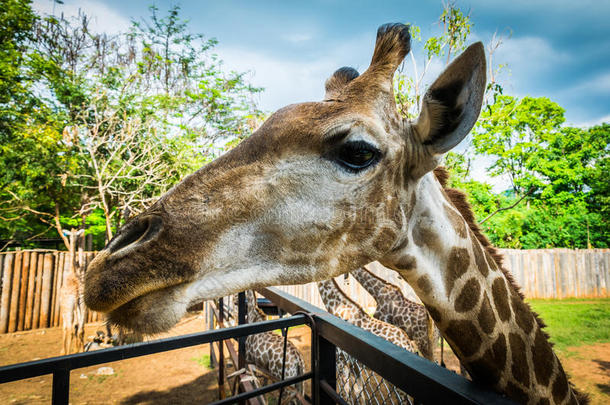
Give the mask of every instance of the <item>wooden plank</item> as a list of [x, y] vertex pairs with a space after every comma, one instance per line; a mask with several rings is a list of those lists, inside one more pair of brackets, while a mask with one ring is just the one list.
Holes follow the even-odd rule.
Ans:
[[40, 327], [44, 328], [49, 327], [51, 308], [51, 291], [53, 279], [53, 268], [55, 256], [53, 253], [46, 253], [44, 256], [44, 260], [42, 280], [41, 305], [40, 316]]
[[539, 258], [539, 264], [544, 270], [545, 277], [546, 281], [546, 288], [545, 295], [551, 298], [557, 298], [557, 279], [552, 267], [550, 264], [550, 258], [548, 252], [545, 250], [538, 250]]
[[61, 271], [63, 268], [62, 257], [64, 252], [55, 252], [54, 264], [53, 269], [53, 281], [51, 287], [51, 302], [50, 307], [49, 326], [54, 327], [59, 325], [58, 319], [57, 319], [59, 311], [58, 306], [59, 299], [58, 298], [58, 293], [61, 286], [62, 279], [61, 275]]
[[558, 298], [565, 298], [565, 293], [566, 283], [564, 274], [561, 270], [559, 263], [559, 259], [557, 255], [554, 251], [549, 252], [550, 260], [550, 266], [555, 274], [557, 282], [557, 291], [556, 293]]
[[574, 297], [574, 288], [572, 272], [568, 266], [566, 253], [561, 251], [557, 251], [557, 255], [559, 256], [559, 261], [558, 259], [560, 269], [564, 273], [566, 277], [567, 283], [566, 297]]
[[54, 316], [53, 318], [55, 327], [61, 325], [60, 302], [59, 292], [63, 283], [66, 272], [67, 263], [69, 259], [69, 255], [65, 252], [60, 252], [60, 257], [58, 261], [58, 266], [55, 270], [56, 277], [54, 293]]
[[598, 255], [599, 255], [598, 260], [599, 260], [600, 268], [602, 276], [602, 297], [608, 297], [610, 293], [610, 265], [609, 267], [610, 261], [610, 254], [599, 252]]
[[532, 277], [531, 292], [532, 296], [536, 298], [540, 298], [539, 295], [539, 276], [537, 273], [533, 263], [533, 254], [524, 254], [524, 252], [520, 252], [524, 258], [524, 262], [526, 263], [525, 271]]
[[[5, 253], [1, 253], [0, 251], [0, 298], [1, 296], [3, 287], [4, 269], [4, 259], [6, 255]], [[0, 301], [1, 303], [1, 299]]]
[[13, 275], [11, 291], [11, 295], [9, 313], [9, 321], [8, 332], [15, 332], [17, 329], [18, 307], [19, 303], [21, 271], [21, 267], [23, 255], [23, 252], [16, 252], [14, 264], [13, 269]]
[[26, 311], [26, 302], [28, 286], [29, 276], [29, 272], [30, 258], [31, 252], [27, 251], [23, 253], [21, 272], [21, 280], [19, 302], [18, 314], [17, 325], [17, 330], [20, 331], [24, 330], [25, 317]]
[[587, 266], [584, 253], [581, 251], [574, 251], [573, 254], [575, 262], [576, 271], [580, 281], [581, 291], [578, 296], [584, 295], [585, 296], [590, 296], [590, 283], [588, 271], [588, 266]]
[[585, 250], [585, 254], [587, 261], [587, 263], [590, 269], [592, 288], [595, 297], [600, 297], [600, 277], [598, 264], [596, 261], [595, 252], [591, 250]]
[[36, 275], [37, 264], [38, 256], [38, 252], [30, 252], [29, 269], [29, 274], [28, 281], [25, 318], [24, 323], [24, 330], [28, 330], [32, 329], [32, 321], [34, 298]]
[[44, 253], [39, 253], [37, 259], [36, 274], [36, 278], [34, 296], [33, 312], [32, 319], [32, 329], [41, 327], [40, 324], [41, 295], [42, 291], [42, 280], [44, 261]]
[[9, 311], [10, 305], [10, 299], [12, 284], [12, 278], [14, 259], [14, 253], [8, 253], [4, 255], [2, 285], [2, 292], [0, 300], [0, 333], [6, 333], [8, 330]]
[[580, 297], [581, 292], [583, 289], [582, 281], [582, 277], [579, 273], [579, 267], [577, 259], [575, 252], [571, 252], [566, 249], [568, 260], [568, 266], [572, 271], [574, 278], [574, 285], [575, 289], [574, 296], [576, 297]]

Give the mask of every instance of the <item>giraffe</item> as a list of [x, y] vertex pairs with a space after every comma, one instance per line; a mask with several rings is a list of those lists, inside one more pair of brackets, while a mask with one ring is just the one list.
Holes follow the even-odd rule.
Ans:
[[[245, 344], [245, 358], [247, 363], [253, 364], [265, 371], [279, 381], [282, 379], [282, 359], [284, 344], [284, 338], [272, 332], [265, 332], [247, 336]], [[302, 354], [292, 342], [288, 339], [286, 347], [285, 370], [284, 378], [289, 378], [298, 376], [304, 373], [305, 367], [305, 362]], [[266, 320], [266, 316], [262, 310], [257, 307], [255, 293], [251, 290], [246, 290], [247, 304], [247, 315], [249, 323], [261, 322]], [[300, 403], [296, 397], [289, 390], [285, 403]], [[304, 388], [302, 382], [295, 385], [296, 390], [302, 395], [304, 394]]]
[[406, 298], [399, 287], [382, 279], [370, 271], [365, 266], [351, 272], [352, 276], [371, 294], [377, 303], [374, 318], [399, 327], [415, 342], [420, 353], [429, 360], [434, 361], [434, 343], [438, 341], [438, 331], [424, 306]]
[[60, 354], [64, 355], [72, 353], [72, 344], [74, 338], [74, 352], [79, 352], [84, 351], [84, 330], [86, 314], [86, 308], [83, 301], [82, 278], [78, 273], [77, 268], [81, 268], [84, 261], [83, 251], [80, 245], [77, 254], [76, 250], [77, 238], [83, 234], [84, 230], [77, 231], [73, 228], [69, 234], [70, 239], [68, 257], [68, 263], [69, 271], [64, 275], [62, 284], [59, 291], [59, 308], [62, 319], [62, 348]]
[[126, 223], [91, 263], [85, 279], [85, 301], [91, 309], [107, 313], [112, 322], [149, 334], [166, 330], [179, 321], [190, 302], [224, 296], [246, 289], [323, 280], [347, 273], [375, 260], [399, 272], [412, 287], [473, 379], [523, 404], [584, 404], [587, 399], [572, 387], [543, 329], [543, 324], [524, 301], [518, 289], [476, 225], [462, 195], [445, 188], [434, 173], [444, 154], [464, 140], [479, 116], [486, 84], [484, 47], [480, 41], [468, 47], [447, 66], [423, 96], [420, 115], [413, 121], [398, 114], [393, 92], [393, 75], [410, 49], [409, 27], [403, 24], [387, 24], [379, 27], [371, 64], [361, 76], [354, 68], [340, 68], [326, 81], [324, 101], [293, 104], [274, 112], [252, 135], [230, 151], [183, 179], [148, 209]]
[[[332, 314], [344, 320], [387, 340], [404, 349], [413, 352], [417, 352], [417, 346], [401, 328], [372, 317], [358, 304], [347, 295], [334, 278], [317, 283], [320, 295], [328, 311]], [[370, 402], [372, 397], [380, 393], [383, 400], [394, 393], [390, 391], [384, 392], [382, 384], [374, 384], [376, 379], [373, 379], [373, 384], [366, 382], [372, 380], [361, 374], [369, 375], [374, 373], [364, 366], [362, 371], [350, 366], [353, 362], [348, 354], [339, 349], [337, 349], [337, 358], [338, 383], [343, 386], [343, 390], [351, 395], [353, 402]], [[402, 390], [396, 393], [400, 402], [410, 402]]]
[[358, 304], [346, 294], [334, 279], [330, 279], [324, 281], [318, 282], [318, 289], [323, 302], [330, 313], [389, 341], [402, 348], [412, 352], [417, 352], [417, 346], [403, 330], [396, 326], [381, 320], [372, 317]]
[[72, 341], [75, 336], [75, 351], [78, 352], [84, 348], [84, 331], [81, 336], [81, 327], [78, 322], [79, 316], [78, 304], [79, 296], [79, 284], [77, 276], [72, 269], [64, 278], [63, 283], [59, 291], [59, 305], [62, 318], [62, 348], [60, 354], [64, 355], [72, 353]]

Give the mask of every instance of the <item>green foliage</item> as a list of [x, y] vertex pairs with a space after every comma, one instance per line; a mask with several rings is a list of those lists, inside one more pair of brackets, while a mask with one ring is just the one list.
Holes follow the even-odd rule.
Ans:
[[[586, 129], [561, 126], [564, 122], [564, 111], [560, 106], [546, 98], [526, 97], [522, 99], [499, 95], [482, 113], [473, 137], [474, 150], [480, 155], [493, 157], [494, 161], [487, 170], [493, 176], [508, 174], [513, 186], [505, 203], [497, 203], [497, 208], [485, 210], [488, 214], [501, 207], [509, 206], [523, 197], [525, 202], [512, 209], [499, 213], [484, 225], [493, 242], [502, 247], [527, 248], [567, 247], [572, 248], [607, 247], [610, 235], [609, 217], [607, 208], [609, 184], [606, 168], [608, 164], [610, 144], [610, 125], [606, 124]], [[475, 199], [475, 206], [480, 203]]]
[[564, 111], [560, 106], [546, 98], [536, 98], [526, 97], [520, 100], [514, 97], [503, 95], [497, 95], [494, 103], [487, 105], [482, 112], [474, 131], [473, 142], [476, 152], [494, 157], [496, 161], [489, 167], [489, 173], [494, 176], [508, 174], [511, 180], [514, 191], [520, 195], [533, 187], [541, 187], [542, 183], [535, 172], [539, 159], [535, 158], [539, 152], [539, 148], [546, 140], [557, 136], [560, 132], [561, 125], [565, 120], [563, 115]]
[[0, 125], [0, 238], [26, 239], [42, 235], [62, 234], [64, 228], [87, 225], [99, 248], [120, 223], [126, 208], [133, 214], [145, 208], [182, 177], [212, 159], [239, 140], [249, 135], [252, 126], [262, 115], [253, 102], [251, 97], [262, 90], [248, 84], [243, 73], [223, 71], [221, 62], [212, 51], [217, 41], [189, 31], [187, 22], [180, 17], [179, 7], [172, 7], [165, 16], [152, 6], [149, 18], [134, 22], [129, 32], [110, 37], [92, 32], [86, 15], [71, 19], [34, 15], [27, 0], [4, 1], [0, 16], [0, 26], [3, 40], [0, 46], [0, 98], [2, 119]]
[[538, 300], [527, 300], [534, 311], [538, 313], [547, 325], [546, 331], [550, 334], [551, 340], [560, 351], [572, 346], [610, 342], [610, 299], [593, 299]]
[[399, 111], [405, 118], [416, 118], [419, 113], [419, 109], [424, 92], [424, 80], [431, 62], [436, 58], [441, 58], [446, 55], [445, 65], [449, 63], [452, 57], [465, 48], [467, 38], [473, 25], [469, 15], [465, 15], [453, 2], [443, 3], [443, 9], [437, 21], [442, 28], [441, 34], [437, 36], [432, 36], [423, 41], [420, 27], [409, 22], [412, 44], [421, 45], [425, 60], [423, 67], [419, 68], [412, 51], [410, 55], [413, 66], [413, 76], [408, 76], [399, 71], [394, 78], [395, 97]]

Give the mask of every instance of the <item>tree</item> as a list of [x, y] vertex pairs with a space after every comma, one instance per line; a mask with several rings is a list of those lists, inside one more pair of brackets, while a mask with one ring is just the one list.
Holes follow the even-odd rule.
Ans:
[[473, 135], [473, 143], [477, 153], [491, 156], [496, 159], [487, 171], [493, 176], [508, 174], [514, 192], [518, 195], [522, 195], [532, 188], [542, 187], [542, 182], [535, 172], [536, 161], [535, 157], [539, 148], [544, 140], [559, 133], [561, 125], [565, 121], [563, 108], [548, 99], [543, 97], [539, 98], [525, 97], [520, 100], [514, 97], [503, 95], [499, 95], [493, 104], [489, 104], [482, 111]]
[[[30, 235], [34, 230], [46, 233], [37, 222], [52, 226], [69, 248], [64, 228], [95, 223], [94, 230], [99, 233], [100, 213], [105, 220], [104, 232], [110, 238], [113, 226], [118, 226], [125, 208], [136, 212], [149, 205], [175, 181], [221, 152], [223, 148], [250, 134], [249, 122], [261, 115], [251, 98], [260, 90], [249, 85], [243, 73], [223, 72], [221, 61], [212, 52], [217, 42], [189, 32], [187, 22], [180, 19], [178, 6], [162, 17], [154, 6], [149, 19], [133, 23], [130, 32], [111, 37], [92, 32], [85, 14], [73, 19], [33, 16], [28, 2], [22, 1], [24, 13], [32, 16], [29, 25], [24, 24], [21, 45], [22, 61], [19, 71], [29, 85], [23, 91], [33, 107], [22, 115], [22, 123], [3, 133], [2, 184], [0, 191], [0, 214], [13, 225], [0, 227], [0, 234], [14, 236], [16, 229]], [[9, 95], [8, 114], [17, 114], [17, 95]], [[1, 21], [10, 25], [15, 16], [9, 15]]]

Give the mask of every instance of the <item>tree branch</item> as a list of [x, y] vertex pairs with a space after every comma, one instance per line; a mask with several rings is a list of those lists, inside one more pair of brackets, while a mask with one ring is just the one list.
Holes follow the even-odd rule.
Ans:
[[532, 188], [514, 203], [512, 205], [505, 207], [500, 208], [490, 214], [485, 218], [481, 221], [479, 223], [480, 225], [484, 223], [489, 219], [498, 213], [502, 211], [508, 210], [513, 208], [518, 205], [518, 204], [535, 190], [535, 187], [532, 187]]

